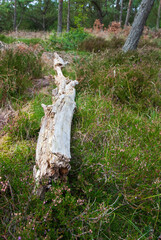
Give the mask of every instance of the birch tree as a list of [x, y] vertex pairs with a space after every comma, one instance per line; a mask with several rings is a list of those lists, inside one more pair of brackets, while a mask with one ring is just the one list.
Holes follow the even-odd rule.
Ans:
[[119, 19], [120, 25], [122, 23], [122, 19], [123, 9], [123, 0], [121, 0], [120, 5], [120, 14]]

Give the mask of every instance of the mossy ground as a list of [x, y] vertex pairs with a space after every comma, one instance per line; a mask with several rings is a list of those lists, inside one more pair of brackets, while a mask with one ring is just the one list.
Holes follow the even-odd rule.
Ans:
[[40, 93], [29, 99], [27, 110], [23, 112], [23, 103], [21, 102], [22, 111], [2, 130], [5, 135], [1, 138], [0, 155], [1, 175], [0, 210], [2, 223], [1, 227], [2, 237], [9, 239], [98, 239], [125, 239], [129, 240], [138, 239], [158, 239], [161, 232], [160, 201], [161, 197], [161, 153], [160, 149], [161, 135], [160, 112], [161, 102], [160, 91], [161, 87], [160, 76], [160, 66], [161, 60], [159, 50], [148, 46], [135, 52], [124, 54], [117, 50], [109, 50], [102, 53], [95, 53], [89, 54], [77, 51], [78, 57], [73, 60], [73, 64], [64, 70], [64, 74], [79, 81], [76, 99], [77, 106], [72, 124], [71, 159], [72, 168], [69, 174], [67, 184], [62, 184], [61, 182], [53, 183], [51, 191], [47, 193], [43, 202], [32, 194], [34, 184], [32, 174], [35, 157], [36, 143], [43, 111], [40, 103], [51, 104], [50, 94]]

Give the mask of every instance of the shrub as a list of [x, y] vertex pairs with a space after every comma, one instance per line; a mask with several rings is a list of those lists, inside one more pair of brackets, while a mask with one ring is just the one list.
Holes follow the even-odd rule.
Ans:
[[125, 40], [122, 38], [114, 36], [113, 38], [112, 36], [112, 39], [107, 41], [108, 43], [108, 48], [117, 49], [117, 48], [121, 48], [124, 44]]
[[83, 51], [94, 52], [99, 52], [105, 50], [108, 46], [107, 41], [104, 39], [100, 37], [91, 37], [86, 39], [79, 45], [79, 49]]
[[77, 49], [79, 44], [86, 38], [89, 34], [85, 32], [81, 29], [79, 28], [77, 29], [72, 30], [68, 33], [63, 33], [62, 35], [58, 36], [57, 37], [56, 33], [55, 33], [50, 36], [50, 39], [54, 47], [60, 49], [70, 50]]
[[33, 78], [37, 78], [41, 76], [42, 72], [41, 63], [39, 59], [31, 52], [27, 51], [11, 50], [6, 50], [4, 53], [0, 52], [0, 66], [1, 78], [0, 85], [1, 83], [0, 94], [0, 105], [2, 105], [6, 100], [11, 98], [14, 97], [18, 97], [23, 94], [28, 87], [31, 86], [31, 81]]
[[85, 39], [81, 44], [80, 42], [79, 48], [80, 50], [92, 52], [97, 52], [104, 51], [106, 49], [117, 49], [123, 46], [124, 42], [125, 41], [121, 38], [115, 37], [115, 36], [110, 40], [105, 40], [104, 38], [98, 37], [92, 37]]

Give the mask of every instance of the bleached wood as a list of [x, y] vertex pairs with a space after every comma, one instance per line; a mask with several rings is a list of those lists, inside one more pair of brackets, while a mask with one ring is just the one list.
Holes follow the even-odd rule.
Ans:
[[45, 115], [42, 119], [41, 126], [37, 143], [36, 154], [36, 165], [34, 166], [33, 173], [36, 184], [38, 185], [42, 184], [43, 178], [56, 180], [58, 177], [65, 178], [68, 173], [70, 169], [70, 161], [71, 157], [70, 150], [71, 126], [74, 110], [76, 106], [75, 99], [75, 87], [78, 83], [77, 80], [73, 81], [68, 78], [64, 77], [61, 69], [67, 64], [56, 52], [54, 55], [54, 61], [53, 65], [55, 70], [57, 74], [55, 77], [55, 83], [57, 87], [52, 91], [53, 101], [52, 105], [47, 106], [43, 104], [42, 105]]

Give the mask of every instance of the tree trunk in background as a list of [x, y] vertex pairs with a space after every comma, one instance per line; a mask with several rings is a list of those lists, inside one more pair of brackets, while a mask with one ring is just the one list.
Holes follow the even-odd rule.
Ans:
[[70, 0], [68, 0], [68, 9], [67, 22], [67, 32], [71, 31], [70, 30]]
[[43, 22], [42, 24], [43, 26], [43, 30], [45, 33], [45, 15], [43, 13], [43, 20], [42, 18]]
[[70, 168], [70, 161], [71, 157], [70, 150], [71, 126], [74, 110], [76, 106], [75, 99], [75, 85], [79, 83], [75, 80], [73, 81], [64, 76], [61, 69], [67, 64], [59, 56], [56, 52], [54, 55], [54, 68], [57, 74], [55, 77], [55, 83], [57, 87], [52, 92], [53, 97], [53, 101], [52, 105], [45, 106], [47, 105], [42, 104], [45, 114], [41, 122], [41, 127], [37, 143], [36, 154], [36, 164], [33, 169], [33, 174], [35, 181], [35, 187], [34, 192], [43, 200], [45, 192], [50, 188], [52, 181], [55, 181], [59, 178], [65, 181]]
[[126, 27], [128, 24], [131, 10], [131, 8], [133, 0], [129, 0], [129, 2], [127, 12], [125, 23], [124, 27]]
[[90, 2], [94, 5], [97, 10], [98, 17], [102, 25], [103, 21], [103, 17], [105, 16], [102, 11], [101, 7], [98, 3], [97, 1], [93, 0]]
[[105, 9], [107, 9], [108, 4], [108, 0], [105, 0]]
[[118, 21], [119, 21], [119, 14], [120, 4], [119, 6], [120, 0], [116, 0], [116, 13], [115, 20]]
[[143, 31], [144, 27], [145, 24], [151, 10], [155, 0], [142, 0], [142, 1], [139, 8], [138, 12], [135, 17], [131, 30], [125, 43], [122, 49], [125, 53], [126, 52], [130, 50], [135, 50], [137, 47], [138, 43]]
[[160, 0], [158, 8], [158, 13], [157, 18], [156, 29], [159, 30], [160, 17], [161, 7], [161, 0]]
[[62, 33], [62, 21], [63, 7], [63, 0], [59, 0], [58, 13], [58, 23], [57, 32], [58, 34]]
[[121, 3], [120, 8], [120, 14], [119, 19], [120, 25], [122, 23], [122, 19], [123, 7], [123, 0], [121, 0], [120, 5]]
[[13, 26], [13, 30], [16, 31], [17, 31], [17, 24], [16, 26], [17, 18], [17, 0], [14, 0], [14, 13]]

